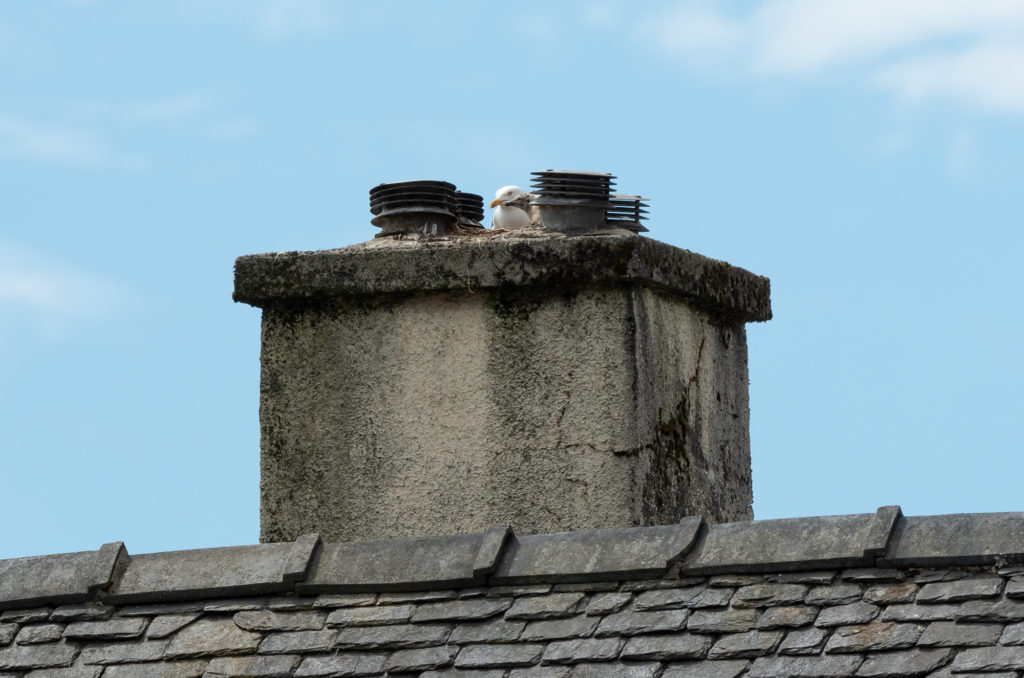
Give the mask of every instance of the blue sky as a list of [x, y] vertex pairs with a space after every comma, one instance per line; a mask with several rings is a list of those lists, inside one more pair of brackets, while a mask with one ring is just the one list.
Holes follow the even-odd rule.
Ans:
[[373, 237], [366, 191], [377, 183], [416, 178], [443, 179], [484, 195], [546, 167], [613, 172], [622, 190], [651, 198], [650, 236], [771, 277], [775, 319], [749, 328], [755, 514], [759, 518], [862, 512], [896, 502], [909, 514], [1021, 510], [1024, 321], [1020, 275], [1024, 163], [1024, 5], [1000, 0], [769, 0], [758, 2], [336, 2], [310, 0], [118, 1], [0, 0], [0, 452], [2, 459], [0, 558], [87, 549], [122, 539], [131, 553], [257, 542], [259, 310], [231, 302], [233, 259], [247, 253], [339, 247]]

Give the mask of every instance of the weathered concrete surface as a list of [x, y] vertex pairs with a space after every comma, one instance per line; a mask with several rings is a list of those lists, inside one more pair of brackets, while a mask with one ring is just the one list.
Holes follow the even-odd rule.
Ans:
[[745, 320], [770, 318], [767, 280], [717, 261], [631, 235], [627, 236], [525, 238], [417, 243], [394, 241], [325, 252], [243, 257], [236, 265], [236, 298], [264, 307], [261, 394], [261, 540], [278, 541], [317, 531], [330, 541], [483, 531], [488, 525], [510, 523], [520, 534], [673, 523], [687, 515], [702, 515], [711, 522], [750, 519], [751, 513]]
[[291, 543], [268, 544], [165, 552], [131, 556], [123, 574], [106, 596], [109, 601], [121, 603], [256, 594], [287, 590], [295, 580], [305, 576], [306, 566], [301, 567], [302, 572], [296, 575], [295, 550], [312, 557], [308, 536], [299, 542], [299, 550]]
[[927, 567], [936, 562], [951, 563], [964, 566], [1008, 562], [1017, 563], [1024, 562], [1024, 530], [1021, 525], [1019, 513], [991, 513], [987, 514], [960, 514], [910, 517], [902, 519], [897, 525], [892, 540], [892, 547], [881, 562], [885, 566], [891, 565], [904, 567], [917, 566]]
[[776, 572], [841, 566], [852, 567], [866, 567], [874, 565], [877, 556], [884, 554], [900, 512], [899, 506], [880, 507], [876, 513], [742, 522], [713, 526], [680, 571], [687, 574], [712, 574], [722, 572]]
[[522, 287], [603, 287], [623, 283], [635, 283], [688, 297], [694, 305], [747, 321], [764, 321], [771, 318], [769, 280], [729, 264], [634, 234], [574, 237], [542, 232], [523, 231], [497, 236], [482, 230], [477, 237], [456, 237], [426, 241], [381, 239], [336, 250], [274, 253], [244, 256], [236, 259], [234, 300], [262, 307], [285, 300], [328, 300], [340, 297]]
[[82, 602], [89, 599], [98, 591], [108, 586], [117, 574], [116, 569], [118, 562], [127, 558], [123, 544], [119, 542], [113, 542], [102, 546], [99, 550], [0, 560], [0, 610], [39, 605], [48, 603], [63, 604]]
[[703, 524], [699, 517], [694, 516], [683, 520], [680, 524], [641, 529], [629, 528], [528, 536], [513, 539], [497, 569], [490, 579], [491, 584], [515, 584], [535, 582], [604, 581], [623, 576], [627, 571], [632, 576], [659, 576], [666, 571], [671, 563], [681, 558], [692, 546]]

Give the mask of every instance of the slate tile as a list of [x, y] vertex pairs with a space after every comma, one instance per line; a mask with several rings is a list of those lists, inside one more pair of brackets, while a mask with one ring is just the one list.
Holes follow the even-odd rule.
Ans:
[[25, 645], [55, 642], [61, 638], [64, 625], [60, 624], [36, 624], [22, 626], [18, 632], [14, 642], [20, 645]]
[[1004, 580], [1000, 577], [992, 575], [993, 576], [976, 576], [950, 582], [938, 582], [925, 584], [917, 594], [916, 603], [921, 604], [952, 603], [976, 599], [991, 598], [999, 595], [1003, 587]]
[[815, 622], [816, 627], [831, 627], [854, 624], [862, 624], [870, 621], [878, 615], [880, 608], [874, 605], [862, 602], [858, 602], [845, 605], [824, 608], [819, 614]]
[[730, 634], [721, 637], [708, 652], [708, 659], [733, 659], [759, 657], [771, 653], [783, 638], [784, 633], [780, 631], [749, 631], [744, 633]]
[[82, 604], [66, 605], [55, 608], [48, 619], [52, 622], [62, 622], [92, 620], [99, 620], [109, 618], [116, 609], [112, 606], [99, 603], [84, 603]]
[[927, 678], [1019, 678], [1020, 674], [1015, 671], [1002, 672], [968, 673], [958, 673], [954, 674], [950, 665], [929, 674]]
[[234, 623], [241, 628], [250, 631], [294, 631], [319, 630], [324, 627], [327, 613], [320, 611], [277, 612], [269, 610], [261, 610], [257, 611], [244, 611], [236, 613], [233, 618]]
[[746, 669], [750, 662], [746, 660], [707, 660], [698, 662], [689, 662], [681, 664], [674, 664], [667, 667], [660, 678], [736, 678]]
[[[517, 668], [510, 671], [507, 678], [569, 678], [572, 668], [571, 666], [536, 666], [538, 667]], [[464, 673], [459, 675], [465, 675]]]
[[1000, 599], [996, 600], [972, 600], [961, 603], [954, 616], [956, 621], [999, 622], [1011, 622], [1024, 620], [1024, 603], [1007, 599]]
[[146, 637], [150, 639], [155, 639], [166, 638], [200, 617], [203, 612], [194, 612], [190, 613], [161, 615], [153, 619], [146, 630]]
[[544, 644], [482, 644], [463, 646], [455, 660], [455, 665], [460, 668], [491, 668], [524, 666], [538, 663], [545, 649]]
[[12, 644], [0, 651], [0, 670], [25, 670], [69, 666], [74, 659], [78, 651], [77, 645], [62, 641], [40, 645], [20, 645]]
[[722, 607], [728, 605], [730, 600], [733, 596], [734, 590], [730, 588], [712, 588], [704, 585], [690, 587], [668, 589], [644, 592], [637, 596], [634, 606], [635, 610], [652, 610], [688, 608]]
[[953, 620], [959, 608], [955, 605], [933, 605], [899, 604], [886, 607], [879, 618], [883, 621], [930, 621]]
[[765, 575], [765, 582], [782, 583], [795, 583], [813, 585], [821, 585], [830, 584], [835, 578], [837, 573], [833, 571], [811, 571], [807, 572], [791, 572]]
[[376, 602], [380, 605], [386, 605], [402, 603], [422, 603], [434, 601], [449, 600], [457, 598], [457, 591], [453, 590], [441, 590], [437, 591], [409, 592], [388, 592], [379, 594]]
[[489, 587], [485, 589], [487, 597], [530, 596], [535, 596], [547, 594], [552, 590], [553, 586], [550, 584], [531, 584], [529, 585], [506, 585]]
[[451, 664], [459, 650], [456, 646], [438, 646], [427, 648], [400, 650], [392, 654], [387, 661], [385, 667], [389, 671], [395, 672], [408, 671], [422, 671], [442, 668]]
[[238, 657], [219, 657], [211, 659], [203, 678], [285, 678], [292, 675], [293, 670], [298, 666], [301, 660], [301, 655], [264, 655], [254, 657], [250, 656]]
[[313, 604], [313, 608], [334, 608], [372, 605], [376, 602], [377, 594], [369, 593], [354, 593], [352, 594], [324, 594], [317, 596]]
[[313, 597], [305, 596], [298, 597], [292, 596], [280, 596], [268, 600], [266, 608], [275, 612], [306, 611], [313, 609], [317, 599]]
[[458, 670], [451, 668], [435, 671], [428, 671], [420, 674], [418, 678], [505, 678], [507, 670], [503, 669]]
[[1024, 576], [1018, 575], [1010, 578], [1005, 585], [1004, 594], [1006, 597], [1015, 599], [1018, 598], [1024, 598]]
[[231, 619], [200, 619], [183, 629], [173, 636], [165, 654], [165, 658], [188, 658], [234, 654], [254, 653], [263, 639], [261, 635], [240, 629]]
[[211, 601], [206, 602], [203, 606], [203, 611], [214, 613], [231, 613], [249, 610], [257, 610], [264, 609], [268, 603], [267, 599], [261, 598], [236, 598]]
[[600, 624], [595, 633], [597, 636], [620, 635], [633, 635], [647, 633], [674, 631], [682, 629], [690, 612], [684, 608], [679, 610], [651, 611], [623, 611], [602, 618]]
[[[279, 678], [292, 675], [292, 671], [300, 664], [302, 657], [298, 655], [266, 655], [254, 657], [244, 678]], [[211, 663], [221, 660], [225, 658], [214, 658]]]
[[906, 578], [906, 574], [901, 570], [894, 568], [850, 568], [841, 572], [840, 577], [843, 581], [864, 582], [903, 582]]
[[740, 587], [732, 597], [731, 605], [736, 608], [764, 607], [790, 605], [803, 602], [808, 592], [808, 586], [800, 584], [774, 583], [764, 583]]
[[843, 605], [856, 602], [863, 598], [863, 590], [860, 585], [852, 583], [838, 583], [830, 585], [813, 587], [809, 590], [804, 602], [809, 605], [828, 606]]
[[584, 593], [557, 593], [544, 596], [534, 596], [517, 598], [514, 603], [505, 614], [505, 620], [534, 620], [565, 617], [572, 616], [577, 611], [584, 599]]
[[766, 609], [757, 620], [756, 627], [762, 630], [766, 630], [801, 627], [812, 623], [816, 619], [820, 608], [804, 606], [789, 606], [787, 607], [777, 607]]
[[141, 637], [150, 620], [142, 617], [118, 617], [106, 620], [94, 621], [84, 621], [72, 622], [65, 628], [63, 633], [64, 637], [71, 639], [127, 639]]
[[912, 577], [913, 581], [922, 584], [940, 581], [952, 581], [963, 578], [968, 575], [964, 572], [958, 570], [954, 571], [939, 569], [928, 569], [918, 573]]
[[[999, 640], [999, 645], [1024, 645], [1024, 622], [1009, 624], [1005, 626]], [[987, 628], [993, 628], [997, 629], [1002, 628], [998, 625], [984, 624], [980, 626]], [[957, 626], [963, 626], [962, 623]]]
[[204, 605], [203, 601], [190, 601], [178, 603], [163, 603], [139, 605], [131, 605], [122, 607], [117, 611], [117, 615], [122, 617], [131, 616], [153, 616], [165, 614], [181, 614], [198, 612], [202, 613]]
[[48, 607], [16, 610], [7, 610], [0, 613], [0, 622], [33, 623], [42, 622], [48, 620], [52, 610]]
[[877, 621], [866, 625], [846, 626], [835, 629], [825, 647], [825, 653], [844, 653], [902, 649], [914, 646], [922, 633], [923, 627], [913, 623], [903, 624], [892, 622]]
[[526, 622], [508, 622], [501, 619], [493, 619], [485, 622], [467, 622], [458, 624], [452, 632], [448, 642], [458, 644], [504, 642], [512, 642], [519, 639], [526, 625]]
[[452, 627], [448, 625], [390, 625], [392, 626], [350, 627], [339, 630], [335, 646], [345, 649], [410, 649], [443, 644], [451, 633]]
[[545, 650], [542, 658], [544, 663], [561, 664], [569, 664], [590, 661], [602, 661], [611, 660], [617, 657], [625, 641], [619, 638], [588, 638], [563, 641], [558, 641], [550, 643]]
[[414, 610], [414, 606], [410, 604], [400, 605], [349, 607], [333, 610], [326, 619], [326, 627], [366, 626], [396, 624], [404, 624], [409, 620]]
[[855, 655], [821, 655], [823, 656], [773, 657], [762, 657], [755, 659], [746, 676], [750, 678], [838, 678], [853, 676], [863, 661], [862, 657]]
[[679, 579], [663, 579], [632, 581], [623, 583], [618, 589], [624, 592], [639, 592], [659, 589], [670, 588], [687, 587], [707, 583], [703, 577], [687, 577]]
[[485, 596], [488, 592], [488, 588], [482, 586], [480, 587], [470, 588], [458, 590], [457, 597], [461, 599], [479, 597]]
[[132, 641], [91, 644], [83, 648], [81, 652], [80, 663], [89, 665], [96, 664], [105, 665], [144, 662], [155, 662], [162, 658], [169, 643], [169, 640], [146, 640], [142, 641]]
[[867, 678], [902, 678], [908, 676], [918, 676], [923, 675], [940, 667], [948, 661], [950, 651], [945, 649], [915, 649], [869, 655], [857, 671], [857, 676]]
[[513, 600], [509, 598], [502, 598], [490, 599], [479, 599], [457, 600], [451, 602], [431, 603], [418, 606], [413, 613], [410, 620], [414, 623], [420, 623], [444, 621], [461, 621], [485, 619], [503, 613], [512, 606]]
[[568, 619], [554, 619], [529, 622], [521, 636], [522, 641], [539, 641], [553, 639], [573, 638], [591, 635], [601, 621], [598, 617], [587, 617], [583, 615]]
[[819, 654], [829, 634], [829, 630], [812, 627], [787, 633], [786, 637], [778, 649], [780, 655], [800, 655]]
[[[104, 669], [98, 666], [94, 667], [77, 666], [79, 667], [74, 667], [43, 669], [34, 670], [26, 674], [26, 678], [98, 678]], [[4, 673], [0, 675], [5, 678], [15, 676], [15, 674]]]
[[997, 646], [993, 647], [967, 648], [960, 651], [954, 658], [952, 665], [953, 673], [963, 673], [973, 671], [979, 672], [1012, 671], [1024, 669], [1024, 646], [1016, 646], [1008, 647]]
[[381, 674], [384, 670], [386, 655], [380, 654], [346, 653], [324, 656], [309, 656], [304, 658], [293, 675], [297, 677], [346, 676], [371, 676]]
[[[1000, 641], [1000, 635], [1003, 630], [1002, 624], [973, 624], [969, 623], [961, 624], [945, 621], [937, 621], [929, 624], [919, 639], [917, 645], [924, 647], [965, 647], [993, 645]], [[1004, 642], [1000, 644], [1013, 644]]]
[[746, 575], [724, 574], [710, 577], [707, 581], [707, 584], [712, 587], [736, 587], [756, 584], [764, 581], [764, 576], [760, 575]]
[[632, 600], [632, 593], [608, 592], [605, 593], [597, 593], [591, 599], [586, 609], [585, 614], [589, 616], [601, 616], [616, 612], [622, 609]]
[[125, 664], [106, 667], [102, 676], [106, 678], [198, 678], [203, 675], [204, 669], [207, 664], [207, 660], [194, 660], [192, 661], [170, 662], [156, 664], [151, 663]]
[[752, 609], [695, 610], [690, 617], [687, 624], [688, 630], [699, 633], [723, 633], [744, 632], [754, 627], [759, 617], [759, 611]]
[[272, 633], [266, 636], [259, 645], [258, 651], [262, 654], [283, 654], [315, 652], [324, 652], [333, 648], [338, 636], [338, 632], [330, 629], [326, 629], [318, 631], [305, 631]]
[[597, 592], [605, 592], [616, 591], [619, 587], [619, 583], [615, 582], [576, 582], [570, 583], [556, 584], [551, 591], [558, 592], [584, 592], [588, 593]]
[[918, 588], [917, 584], [910, 582], [876, 585], [869, 587], [864, 593], [863, 598], [864, 602], [888, 605], [898, 603], [909, 603], [914, 601]]
[[0, 624], [0, 646], [7, 645], [13, 641], [19, 629], [19, 625], [15, 623], [9, 623], [5, 624]]
[[570, 674], [570, 678], [654, 678], [662, 666], [657, 663], [628, 664], [624, 663], [582, 663], [575, 666]]
[[669, 635], [653, 635], [637, 636], [629, 638], [620, 655], [623, 659], [668, 661], [666, 660], [697, 659], [705, 657], [714, 641], [713, 637], [708, 635], [688, 634], [673, 634]]

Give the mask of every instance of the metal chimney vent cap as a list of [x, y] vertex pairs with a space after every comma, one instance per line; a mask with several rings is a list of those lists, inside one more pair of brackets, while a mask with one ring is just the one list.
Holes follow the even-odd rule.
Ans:
[[429, 180], [417, 180], [381, 184], [370, 189], [370, 210], [375, 216], [370, 222], [381, 229], [380, 235], [405, 234], [440, 235], [453, 231], [457, 222], [458, 203], [455, 193], [455, 186], [449, 182]]
[[482, 222], [484, 218], [483, 196], [476, 194], [456, 190], [455, 194], [457, 202], [457, 212], [458, 222], [460, 226], [472, 228], [483, 228]]
[[610, 206], [606, 212], [605, 220], [608, 226], [626, 229], [637, 233], [649, 231], [646, 227], [642, 225], [641, 221], [647, 218], [648, 211], [645, 207], [648, 199], [641, 196], [620, 194], [610, 195]]
[[531, 201], [531, 209], [535, 215], [535, 219], [543, 228], [563, 233], [578, 234], [593, 232], [605, 228], [605, 213], [611, 206], [610, 197], [615, 177], [608, 173], [549, 169], [533, 172], [532, 186], [535, 196]]

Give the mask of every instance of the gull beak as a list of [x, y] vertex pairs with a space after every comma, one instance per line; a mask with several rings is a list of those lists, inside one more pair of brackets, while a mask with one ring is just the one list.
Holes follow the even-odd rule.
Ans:
[[496, 198], [490, 203], [490, 207], [495, 208], [493, 207], [499, 206], [502, 202], [502, 200]]

